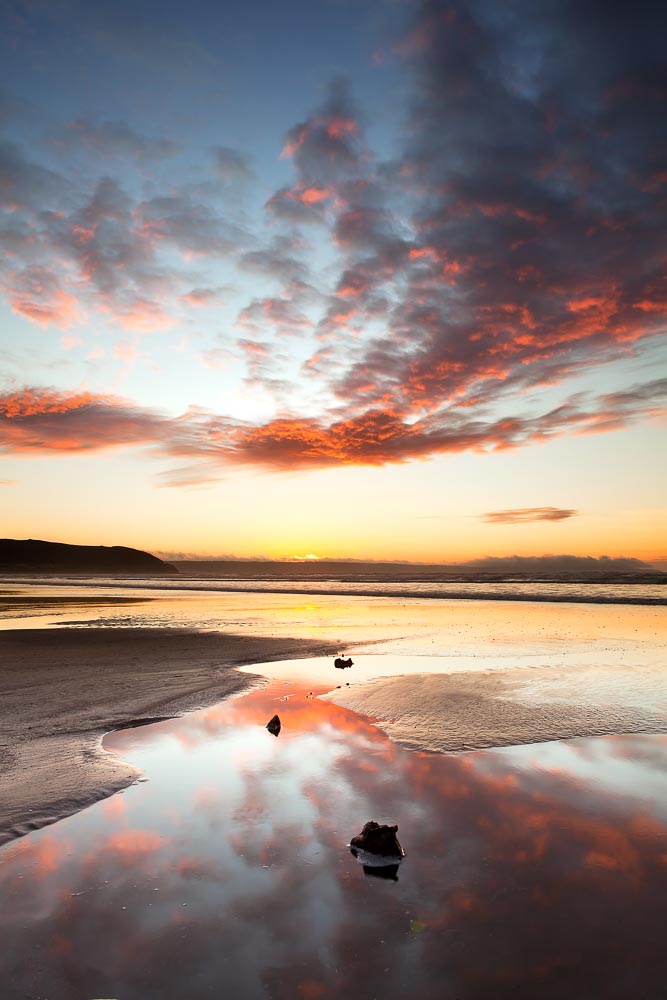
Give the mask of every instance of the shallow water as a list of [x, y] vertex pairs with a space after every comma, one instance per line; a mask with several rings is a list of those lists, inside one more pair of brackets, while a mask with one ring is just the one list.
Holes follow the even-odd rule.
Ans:
[[[667, 910], [667, 736], [639, 736], [584, 740], [470, 754], [442, 755], [407, 752], [390, 741], [367, 720], [309, 695], [299, 682], [274, 681], [268, 687], [181, 719], [110, 735], [104, 745], [142, 767], [148, 781], [0, 850], [2, 1000], [30, 997], [52, 1000], [177, 1000], [210, 997], [270, 998], [488, 998], [595, 998], [660, 997], [667, 973], [663, 934]], [[407, 855], [394, 882], [367, 875], [345, 846], [368, 818], [399, 823], [399, 836]], [[263, 726], [278, 711], [284, 727], [276, 739]]]

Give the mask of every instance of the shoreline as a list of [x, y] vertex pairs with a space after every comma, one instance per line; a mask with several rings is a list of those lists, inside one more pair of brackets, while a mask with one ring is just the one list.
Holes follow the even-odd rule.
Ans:
[[[169, 577], [170, 587], [160, 578], [118, 579], [95, 577], [63, 578], [51, 580], [45, 577], [12, 577], [0, 575], [0, 586], [35, 586], [52, 588], [71, 587], [144, 591], [161, 591], [160, 596], [183, 592], [194, 595], [213, 594], [241, 594], [324, 597], [349, 597], [454, 602], [527, 603], [662, 607], [667, 606], [667, 596], [587, 593], [585, 589], [599, 587], [620, 588], [630, 586], [665, 588], [664, 581], [543, 580], [539, 581], [420, 581], [400, 582], [396, 586], [403, 589], [390, 589], [375, 581], [364, 584], [344, 581], [304, 585], [300, 581], [288, 586], [278, 586], [279, 582], [265, 581], [258, 585], [229, 585], [229, 581], [203, 578], [189, 578], [182, 582]], [[446, 587], [534, 587], [536, 592], [526, 592], [485, 590], [465, 592], [457, 590], [443, 590], [436, 593], [412, 588], [421, 585]], [[0, 592], [0, 601], [9, 599], [18, 606], [44, 600], [44, 598]], [[556, 594], [539, 591], [540, 587], [560, 586], [583, 588], [580, 592]], [[123, 599], [128, 603], [152, 599], [134, 597]], [[57, 599], [53, 596], [47, 599], [56, 605]], [[96, 600], [82, 597], [80, 602]], [[78, 598], [62, 599], [76, 602]]]
[[275, 660], [330, 654], [336, 651], [335, 643], [304, 639], [199, 632], [183, 629], [92, 628], [78, 629], [59, 627], [47, 629], [13, 629], [0, 632], [0, 845], [61, 819], [135, 782], [141, 771], [102, 748], [102, 737], [112, 731], [165, 719], [211, 705], [264, 683], [260, 675], [240, 672], [234, 668]]

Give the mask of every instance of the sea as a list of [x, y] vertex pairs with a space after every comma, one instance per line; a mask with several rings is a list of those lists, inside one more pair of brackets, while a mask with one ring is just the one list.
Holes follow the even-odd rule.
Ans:
[[[417, 1000], [618, 1000], [667, 997], [667, 683], [667, 595], [663, 584], [387, 579], [274, 579], [268, 572], [253, 579], [187, 576], [136, 580], [11, 577], [0, 579], [0, 628], [172, 628], [327, 639], [354, 662], [344, 670], [326, 656], [243, 667], [257, 679], [249, 692], [176, 719], [106, 735], [103, 746], [141, 769], [142, 779], [126, 790], [0, 849], [0, 995], [3, 1000], [197, 1000], [201, 998]], [[349, 840], [370, 820], [397, 826], [405, 858], [379, 867], [352, 853]], [[282, 720], [278, 737], [265, 728], [274, 713]]]

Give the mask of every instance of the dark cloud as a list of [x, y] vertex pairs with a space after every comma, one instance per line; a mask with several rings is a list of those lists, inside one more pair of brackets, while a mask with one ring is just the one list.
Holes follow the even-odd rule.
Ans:
[[195, 201], [187, 192], [172, 195], [156, 197], [142, 203], [140, 209], [143, 222], [143, 232], [151, 238], [170, 243], [180, 250], [197, 254], [227, 256], [239, 251], [247, 237], [236, 227], [211, 210], [211, 205]]
[[362, 164], [362, 151], [358, 114], [351, 97], [349, 86], [346, 80], [340, 78], [333, 81], [323, 104], [304, 121], [292, 127], [287, 133], [282, 155], [291, 158], [299, 175], [303, 180], [314, 179], [320, 181], [337, 182], [356, 173]]
[[[663, 333], [667, 307], [663, 239], [667, 202], [667, 180], [660, 158], [667, 145], [667, 70], [660, 44], [666, 17], [656, 5], [642, 3], [631, 11], [614, 4], [513, 4], [501, 14], [483, 0], [461, 3], [425, 2], [397, 50], [413, 83], [412, 106], [401, 157], [381, 164], [361, 150], [360, 127], [348, 93], [339, 93], [289, 133], [286, 149], [295, 164], [297, 182], [276, 192], [267, 207], [286, 222], [328, 221], [342, 261], [337, 283], [318, 328], [322, 339], [340, 338], [345, 330], [363, 331], [371, 319], [385, 324], [352, 344], [340, 341], [348, 363], [329, 366], [331, 387], [344, 407], [361, 412], [387, 409], [406, 418], [459, 407], [479, 414], [521, 391], [557, 385], [573, 375], [637, 352], [645, 339]], [[330, 146], [325, 123], [334, 112], [349, 122], [344, 141], [359, 141], [355, 155]], [[304, 206], [298, 193], [306, 186], [332, 195]], [[614, 399], [598, 420], [614, 427]], [[564, 420], [568, 406], [554, 410], [554, 421]]]
[[5, 125], [22, 117], [27, 113], [28, 106], [26, 102], [18, 99], [12, 94], [0, 87], [0, 126], [4, 127]]
[[553, 507], [538, 507], [536, 508], [524, 508], [493, 511], [480, 515], [481, 519], [492, 524], [520, 524], [538, 521], [556, 522], [568, 519], [577, 515], [578, 510]]
[[338, 210], [345, 204], [341, 191], [346, 184], [361, 179], [365, 169], [361, 130], [358, 112], [352, 100], [348, 83], [342, 79], [332, 81], [323, 103], [306, 119], [289, 130], [286, 136], [282, 157], [291, 159], [297, 176], [293, 186], [283, 186], [268, 199], [265, 208], [273, 218], [291, 225], [295, 225], [330, 222], [333, 209]]
[[254, 174], [243, 155], [236, 150], [226, 147], [218, 146], [213, 149], [214, 162], [219, 176], [226, 182], [246, 182], [254, 179]]
[[171, 139], [142, 136], [131, 129], [126, 123], [110, 121], [97, 122], [85, 119], [69, 121], [60, 133], [52, 138], [52, 145], [66, 150], [82, 149], [102, 159], [121, 158], [133, 158], [139, 161], [161, 160], [176, 155], [182, 151], [182, 147]]
[[282, 187], [271, 196], [266, 203], [265, 208], [274, 217], [284, 222], [296, 225], [316, 223], [321, 224], [326, 221], [326, 213], [327, 203], [332, 196], [332, 190], [328, 188], [297, 186], [293, 188]]
[[57, 172], [28, 160], [18, 146], [13, 143], [2, 141], [0, 145], [0, 209], [14, 212], [18, 209], [27, 209], [35, 212], [58, 208], [62, 208], [63, 201], [69, 201], [73, 195], [72, 185]]
[[[658, 180], [658, 150], [667, 144], [667, 74], [657, 42], [665, 19], [655, 5], [641, 4], [616, 20], [617, 4], [511, 5], [500, 18], [488, 4], [471, 2], [463, 4], [428, 3], [422, 6], [407, 52], [416, 83], [409, 142], [392, 176], [404, 178], [417, 240], [406, 255], [411, 264], [392, 313], [386, 352], [378, 342], [369, 346], [338, 386], [343, 398], [375, 380], [378, 399], [389, 391], [403, 408], [433, 407], [466, 393], [475, 398], [541, 382], [545, 362], [552, 382], [571, 373], [573, 363], [600, 362], [659, 330], [667, 305], [667, 288], [661, 275], [662, 233], [665, 220], [664, 190]], [[342, 214], [336, 226], [344, 241], [362, 248], [375, 244], [381, 215], [367, 211]], [[406, 350], [391, 350], [398, 340]]]
[[308, 269], [300, 257], [300, 247], [290, 236], [280, 236], [275, 238], [266, 246], [243, 253], [238, 259], [237, 264], [240, 270], [277, 280], [285, 284], [290, 284], [295, 281], [304, 280], [308, 274]]
[[263, 299], [255, 299], [247, 306], [243, 308], [237, 316], [236, 325], [242, 329], [252, 332], [257, 332], [268, 329], [280, 335], [295, 335], [311, 328], [311, 323], [299, 307], [296, 298], [286, 297], [268, 297]]
[[[238, 345], [244, 357], [247, 373], [245, 380], [246, 384], [257, 386], [279, 398], [283, 392], [289, 393], [291, 387], [287, 381], [278, 376], [287, 360], [285, 356], [275, 351], [271, 344], [257, 339], [239, 339]], [[221, 440], [221, 453], [225, 452], [227, 445], [233, 441], [234, 429], [230, 423], [228, 441]]]

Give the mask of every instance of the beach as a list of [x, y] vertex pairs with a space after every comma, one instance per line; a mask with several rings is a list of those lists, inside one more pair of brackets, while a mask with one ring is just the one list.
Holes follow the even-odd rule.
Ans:
[[[218, 985], [247, 1000], [405, 997], [481, 1000], [485, 997], [622, 1000], [633, 992], [658, 997], [667, 969], [658, 933], [667, 915], [664, 899], [667, 782], [666, 618], [663, 608], [648, 604], [484, 600], [250, 591], [92, 581], [3, 583], [0, 598], [0, 729], [2, 733], [0, 889], [8, 904], [0, 918], [3, 999], [89, 1000], [94, 996], [133, 1000], [204, 1000]], [[369, 819], [397, 825], [406, 856], [400, 867], [371, 870], [350, 854], [349, 841]], [[276, 713], [282, 721], [278, 738], [265, 727]], [[350, 656], [351, 667], [336, 669], [337, 655]]]
[[[211, 704], [265, 682], [258, 672], [234, 668], [274, 660], [273, 676], [325, 684], [321, 695], [376, 721], [392, 739], [414, 750], [451, 751], [540, 742], [577, 736], [662, 731], [667, 728], [667, 699], [662, 682], [667, 623], [662, 607], [646, 606], [599, 604], [419, 599], [390, 593], [386, 597], [287, 593], [247, 592], [200, 589], [201, 581], [174, 582], [99, 580], [51, 581], [47, 578], [29, 582], [3, 582], [0, 598], [0, 843], [55, 821], [138, 780], [137, 768], [104, 752], [100, 743], [105, 732], [170, 717]], [[345, 649], [359, 652], [354, 670], [331, 673], [332, 657]]]

